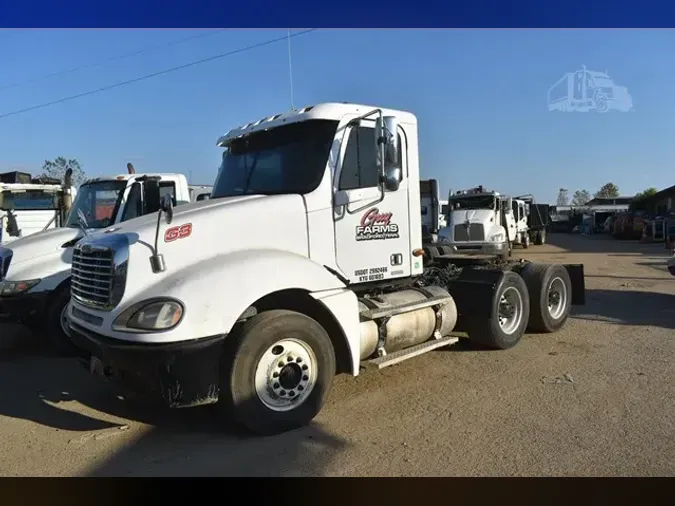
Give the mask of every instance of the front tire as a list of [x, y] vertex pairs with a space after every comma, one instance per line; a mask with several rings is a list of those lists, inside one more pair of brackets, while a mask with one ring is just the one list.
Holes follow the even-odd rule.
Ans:
[[470, 340], [488, 348], [504, 350], [515, 346], [523, 336], [529, 320], [530, 310], [530, 303], [527, 287], [520, 276], [510, 271], [505, 271], [500, 283], [494, 293], [491, 303], [491, 317], [486, 319], [477, 319], [467, 323], [467, 332]]
[[83, 356], [84, 352], [75, 345], [71, 339], [66, 316], [67, 307], [70, 301], [70, 284], [68, 283], [60, 288], [53, 296], [47, 307], [45, 315], [45, 320], [42, 325], [42, 332], [46, 338], [48, 344], [58, 355], [68, 357], [76, 357]]
[[568, 319], [571, 308], [572, 285], [568, 271], [564, 266], [552, 264], [541, 264], [529, 263], [523, 269], [520, 273], [527, 286], [533, 306], [528, 327], [532, 331], [544, 333], [552, 333], [560, 329]]
[[239, 331], [227, 338], [221, 364], [220, 408], [231, 415], [239, 424], [260, 435], [274, 435], [308, 425], [320, 411], [328, 395], [336, 370], [335, 352], [330, 338], [322, 326], [312, 318], [297, 312], [285, 310], [270, 310], [259, 314], [244, 323]]

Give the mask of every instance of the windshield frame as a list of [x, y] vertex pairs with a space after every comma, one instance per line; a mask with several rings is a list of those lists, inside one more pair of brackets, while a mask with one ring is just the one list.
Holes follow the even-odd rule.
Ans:
[[[0, 188], [0, 211], [13, 211], [17, 212], [28, 211], [55, 211], [59, 209], [58, 201], [60, 190], [44, 189], [18, 189], [6, 188]], [[22, 207], [18, 208], [14, 205], [15, 195], [19, 195], [31, 193], [35, 193], [40, 191], [45, 196], [51, 196], [51, 203], [50, 207], [40, 207], [36, 206]], [[11, 195], [12, 205], [11, 207], [5, 205], [6, 196], [7, 194]]]
[[[89, 221], [86, 226], [87, 229], [102, 229], [110, 226], [116, 223], [120, 208], [127, 192], [127, 188], [130, 187], [127, 180], [99, 180], [97, 181], [87, 182], [81, 185], [78, 189], [70, 211], [64, 226], [71, 228], [81, 228], [78, 218], [76, 205], [80, 198], [85, 198], [86, 190], [93, 187], [104, 185], [119, 186], [119, 190], [111, 216], [111, 222], [103, 226], [94, 226]], [[106, 191], [115, 191], [114, 187]]]
[[[339, 124], [339, 120], [327, 119], [312, 119], [304, 121], [291, 123], [265, 130], [256, 131], [230, 141], [223, 152], [218, 172], [211, 191], [210, 199], [255, 195], [307, 194], [317, 189], [324, 177]], [[265, 188], [261, 185], [252, 185], [253, 178], [260, 175], [260, 171], [256, 173], [259, 161], [264, 161], [268, 158], [279, 157], [277, 165], [271, 168], [275, 171], [279, 171], [282, 181], [279, 189]], [[295, 161], [303, 151], [307, 154], [302, 163]]]

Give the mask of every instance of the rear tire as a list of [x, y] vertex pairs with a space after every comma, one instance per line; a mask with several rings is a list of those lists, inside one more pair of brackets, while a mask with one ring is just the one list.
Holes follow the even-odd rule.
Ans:
[[476, 319], [467, 323], [467, 332], [470, 340], [488, 348], [504, 350], [515, 346], [523, 336], [529, 320], [530, 304], [527, 287], [520, 276], [510, 271], [506, 271], [494, 294], [491, 304], [491, 316], [487, 319]]
[[547, 230], [543, 229], [537, 233], [535, 243], [537, 245], [544, 245], [546, 242], [546, 231]]
[[568, 319], [571, 310], [572, 284], [569, 274], [564, 266], [553, 264], [541, 264], [529, 263], [521, 270], [521, 275], [527, 287], [532, 305], [528, 330], [544, 333], [552, 333], [560, 329]]
[[235, 421], [249, 430], [261, 435], [274, 435], [308, 425], [320, 411], [328, 395], [336, 370], [335, 352], [330, 338], [322, 326], [312, 318], [297, 312], [285, 310], [270, 310], [259, 314], [244, 323], [239, 331], [227, 338], [221, 364], [221, 380], [219, 405], [221, 412], [231, 415]]

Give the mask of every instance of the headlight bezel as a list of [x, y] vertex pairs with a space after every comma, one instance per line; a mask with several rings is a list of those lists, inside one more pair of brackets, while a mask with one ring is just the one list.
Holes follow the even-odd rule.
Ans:
[[494, 243], [501, 243], [505, 242], [506, 238], [506, 234], [501, 231], [491, 235], [489, 238], [489, 242]]
[[[141, 301], [130, 306], [121, 312], [114, 320], [112, 324], [112, 329], [116, 331], [130, 333], [153, 333], [166, 332], [177, 328], [183, 320], [186, 312], [184, 303], [178, 299], [167, 297], [158, 297]], [[180, 315], [177, 321], [170, 326], [162, 327], [156, 327], [130, 326], [142, 311], [147, 311], [153, 306], [161, 305], [173, 305], [180, 309]], [[157, 316], [154, 321], [157, 322]]]
[[[41, 279], [36, 279], [13, 281], [4, 279], [0, 281], [0, 297], [11, 297], [25, 294], [40, 283]], [[25, 285], [20, 287], [17, 285]]]

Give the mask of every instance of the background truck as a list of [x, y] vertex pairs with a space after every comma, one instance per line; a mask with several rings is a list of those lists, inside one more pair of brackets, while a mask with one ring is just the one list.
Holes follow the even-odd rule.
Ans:
[[448, 200], [447, 226], [441, 229], [438, 235], [439, 242], [450, 247], [454, 254], [490, 258], [499, 257], [505, 260], [510, 257], [513, 244], [519, 242], [513, 211], [512, 199], [497, 192], [486, 189], [481, 185], [473, 188], [449, 193]]
[[0, 173], [0, 245], [8, 244], [18, 239], [49, 228], [56, 228], [62, 226], [65, 222], [76, 190], [68, 183], [53, 179], [45, 178], [32, 178], [29, 174], [20, 172]]
[[[336, 373], [358, 376], [362, 367], [380, 369], [458, 341], [453, 329], [464, 329], [475, 344], [502, 350], [518, 344], [526, 329], [553, 333], [566, 323], [571, 305], [585, 303], [583, 265], [546, 265], [522, 261], [503, 263], [457, 258], [446, 244], [423, 245], [422, 238], [417, 118], [411, 113], [346, 103], [326, 103], [267, 117], [224, 134], [216, 143], [225, 150], [210, 200], [174, 208], [166, 198], [159, 213], [120, 223], [113, 232], [92, 234], [75, 245], [68, 318], [74, 342], [90, 354], [90, 370], [121, 388], [121, 396], [160, 400], [171, 408], [216, 404], [216, 410], [260, 434], [275, 434], [308, 424], [322, 408]], [[251, 227], [251, 220], [263, 216], [265, 228]], [[93, 276], [86, 266], [99, 266]]]
[[517, 243], [526, 248], [531, 244], [541, 245], [545, 244], [550, 221], [550, 206], [547, 204], [537, 204], [533, 196], [529, 194], [512, 199], [513, 216], [516, 223], [517, 239]]
[[633, 108], [632, 98], [626, 87], [616, 85], [607, 73], [587, 70], [586, 66], [582, 66], [582, 68], [574, 72], [567, 73], [548, 90], [548, 107], [549, 111], [569, 112], [573, 111], [586, 112], [593, 110], [603, 113], [613, 109], [626, 112]]
[[194, 202], [199, 201], [206, 200], [210, 199], [211, 191], [212, 193], [213, 186], [207, 185], [189, 185], [190, 202]]
[[[128, 174], [88, 180], [80, 186], [70, 212], [61, 227], [38, 232], [15, 241], [5, 247], [0, 248], [0, 321], [26, 324], [47, 338], [58, 352], [68, 355], [77, 350], [68, 336], [69, 330], [66, 320], [66, 307], [70, 299], [71, 269], [73, 246], [84, 237], [98, 230], [104, 230], [108, 233], [120, 224], [139, 216], [158, 212], [162, 196], [170, 196], [173, 205], [186, 204], [189, 200], [187, 180], [183, 174], [136, 174], [133, 165], [127, 164]], [[99, 268], [94, 262], [79, 265], [87, 279], [97, 275]], [[102, 288], [97, 285], [93, 290]]]
[[446, 215], [447, 211], [447, 201], [440, 200], [438, 180], [432, 179], [420, 181], [420, 193], [422, 225], [422, 237], [424, 243], [432, 243], [438, 241], [438, 232], [447, 225]]

